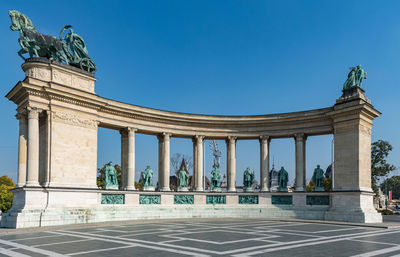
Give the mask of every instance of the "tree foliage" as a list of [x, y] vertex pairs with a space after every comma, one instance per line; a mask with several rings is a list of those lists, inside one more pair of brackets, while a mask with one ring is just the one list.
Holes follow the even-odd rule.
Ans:
[[391, 145], [388, 141], [380, 140], [372, 143], [371, 150], [371, 182], [373, 191], [378, 195], [378, 190], [377, 183], [380, 178], [387, 175], [392, 171], [397, 168], [393, 165], [389, 164], [386, 159], [389, 153], [393, 149]]
[[393, 177], [386, 179], [380, 186], [381, 190], [385, 193], [388, 191], [392, 190], [392, 198], [395, 199], [400, 199], [400, 176], [393, 176]]
[[[105, 171], [107, 163], [103, 167], [98, 169], [97, 176], [97, 186], [102, 189], [105, 188]], [[117, 164], [115, 164], [114, 167], [117, 173], [117, 175], [118, 185], [121, 186], [121, 167]]]
[[178, 174], [182, 160], [184, 158], [189, 174], [193, 166], [193, 161], [192, 157], [184, 154], [178, 153], [176, 153], [171, 156], [170, 161], [172, 167], [176, 175], [177, 174]]
[[312, 180], [312, 178], [309, 183], [306, 187], [306, 192], [312, 192], [312, 191], [315, 186]]
[[2, 213], [4, 213], [8, 211], [11, 208], [13, 199], [13, 193], [9, 191], [15, 187], [15, 183], [12, 181], [13, 180], [6, 175], [1, 177], [0, 178], [0, 209]]
[[328, 192], [332, 190], [332, 179], [330, 178], [324, 178], [323, 183], [324, 189], [327, 193]]

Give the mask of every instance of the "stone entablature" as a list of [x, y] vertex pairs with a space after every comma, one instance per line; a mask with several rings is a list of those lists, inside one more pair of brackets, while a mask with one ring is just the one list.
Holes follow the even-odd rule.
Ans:
[[[167, 132], [176, 137], [192, 137], [200, 134], [207, 138], [224, 139], [228, 136], [235, 136], [241, 139], [257, 139], [261, 136], [267, 135], [273, 138], [293, 137], [295, 133], [304, 133], [308, 135], [320, 135], [333, 133], [332, 116], [334, 112], [334, 107], [305, 111], [279, 114], [263, 115], [235, 116], [203, 115], [173, 112], [142, 107], [111, 100], [93, 94], [95, 78], [71, 70], [69, 76], [76, 76], [91, 82], [92, 89], [88, 90], [79, 83], [72, 83], [70, 79], [61, 81], [51, 79], [54, 75], [44, 75], [49, 73], [66, 72], [65, 68], [53, 64], [29, 62], [22, 65], [26, 73], [26, 78], [23, 82], [19, 82], [6, 96], [21, 107], [27, 104], [24, 100], [27, 93], [31, 98], [30, 105], [47, 110], [53, 105], [73, 104], [72, 108], [80, 112], [92, 114], [95, 121], [99, 122], [99, 126], [116, 129], [128, 127], [136, 127], [138, 133], [151, 134], [155, 135], [161, 133]], [[80, 90], [91, 92], [86, 93]]]

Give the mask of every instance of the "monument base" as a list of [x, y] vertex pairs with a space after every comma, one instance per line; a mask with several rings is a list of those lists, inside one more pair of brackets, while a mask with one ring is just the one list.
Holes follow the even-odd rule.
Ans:
[[178, 187], [177, 191], [180, 192], [187, 192], [190, 190], [186, 187]]
[[212, 191], [210, 192], [222, 192], [221, 188], [214, 188], [210, 190]]
[[150, 187], [143, 187], [143, 191], [155, 191], [155, 188], [152, 186], [148, 186]]
[[[13, 190], [14, 196], [14, 205], [8, 212], [3, 214], [0, 226], [11, 228], [21, 228], [117, 221], [149, 219], [215, 218], [255, 218], [278, 219], [302, 219], [339, 221], [365, 223], [375, 223], [382, 222], [381, 216], [373, 209], [372, 200], [372, 194], [356, 192], [320, 192], [316, 193], [296, 192], [283, 193], [259, 192], [250, 194], [221, 192], [217, 195], [226, 199], [220, 204], [209, 204], [206, 198], [216, 196], [212, 193], [198, 192], [161, 192], [104, 190], [90, 189], [46, 188], [17, 188]], [[285, 197], [285, 201], [277, 201], [277, 198]], [[252, 201], [245, 201], [250, 197]], [[180, 203], [175, 201], [180, 198]], [[182, 199], [188, 200], [182, 203]]]
[[252, 187], [247, 187], [249, 188], [243, 188], [243, 192], [253, 192], [254, 191]]
[[382, 223], [382, 215], [376, 211], [373, 205], [373, 197], [374, 193], [370, 192], [358, 192], [356, 191], [352, 192], [334, 192], [332, 195], [332, 200], [331, 207], [325, 214], [324, 219], [328, 220], [337, 221], [349, 222], [362, 223]]

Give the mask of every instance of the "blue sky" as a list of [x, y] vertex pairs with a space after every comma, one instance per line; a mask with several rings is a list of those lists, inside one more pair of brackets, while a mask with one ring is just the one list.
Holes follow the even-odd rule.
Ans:
[[[4, 96], [24, 75], [20, 67], [22, 60], [17, 54], [19, 47], [17, 40], [19, 35], [9, 29], [10, 21], [7, 11], [11, 9], [19, 10], [30, 18], [39, 32], [57, 36], [64, 25], [69, 24], [74, 25], [74, 31], [85, 39], [89, 53], [98, 67], [96, 89], [98, 95], [120, 101], [143, 106], [167, 110], [192, 113], [230, 115], [267, 114], [298, 111], [332, 106], [340, 94], [350, 66], [361, 64], [369, 75], [363, 84], [367, 97], [383, 115], [374, 121], [372, 140], [386, 139], [394, 146], [389, 161], [398, 167], [400, 163], [399, 113], [400, 109], [399, 69], [400, 51], [400, 1], [204, 1], [61, 1], [0, 1], [0, 79], [0, 95]], [[3, 97], [0, 101], [0, 116], [2, 123], [0, 130], [0, 175], [7, 174], [16, 179], [17, 163], [18, 123], [14, 116], [16, 105]], [[307, 139], [307, 177], [311, 177], [314, 168], [318, 163], [325, 169], [331, 161], [331, 136], [318, 136]], [[117, 131], [99, 129], [98, 157], [99, 167], [110, 160], [120, 163], [120, 137]], [[258, 177], [259, 163], [259, 145], [257, 141], [239, 141], [237, 145], [237, 162], [238, 184], [242, 183], [242, 174], [247, 165], [255, 170]], [[138, 134], [136, 144], [136, 171], [143, 170], [147, 164], [157, 171], [157, 138]], [[271, 141], [271, 162], [273, 157], [277, 167], [283, 166], [289, 171], [290, 181], [294, 180], [294, 139], [281, 139]], [[178, 152], [192, 155], [192, 141], [185, 139], [172, 139], [171, 154]], [[211, 171], [212, 157], [207, 143], [206, 150], [206, 175]], [[224, 141], [218, 142], [223, 152], [222, 171], [225, 172], [226, 149]]]

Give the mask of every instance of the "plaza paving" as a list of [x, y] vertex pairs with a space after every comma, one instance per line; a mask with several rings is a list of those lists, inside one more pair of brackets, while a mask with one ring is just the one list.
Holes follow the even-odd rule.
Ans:
[[219, 220], [198, 220], [129, 222], [103, 225], [77, 226], [67, 226], [51, 228], [24, 230], [0, 230], [0, 256], [165, 256], [302, 256], [400, 256], [400, 229], [392, 229], [320, 223], [296, 222], [291, 222], [268, 220], [256, 220], [223, 219]]

